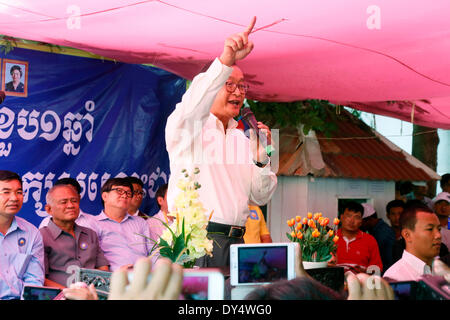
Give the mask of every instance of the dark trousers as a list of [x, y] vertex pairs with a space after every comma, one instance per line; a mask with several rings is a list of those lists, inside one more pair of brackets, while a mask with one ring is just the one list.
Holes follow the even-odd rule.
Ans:
[[195, 265], [204, 268], [213, 268], [230, 267], [230, 246], [233, 244], [240, 244], [244, 243], [244, 238], [239, 238], [229, 237], [224, 235], [218, 234], [208, 233], [208, 238], [213, 240], [213, 254], [212, 258], [207, 255], [201, 258], [197, 259]]

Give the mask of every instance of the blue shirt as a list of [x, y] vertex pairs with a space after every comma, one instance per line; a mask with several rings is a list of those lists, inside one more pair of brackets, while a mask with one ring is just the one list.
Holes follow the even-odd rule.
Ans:
[[146, 221], [142, 218], [138, 216], [132, 216], [128, 214], [125, 217], [120, 223], [115, 221], [110, 218], [102, 211], [99, 215], [94, 217], [97, 221], [97, 225], [91, 225], [98, 236], [101, 248], [106, 258], [110, 263], [110, 267], [111, 271], [115, 271], [121, 266], [129, 264], [134, 264], [138, 258], [148, 256], [153, 245], [153, 243], [149, 240], [150, 236], [149, 227]]
[[19, 217], [15, 217], [5, 236], [0, 232], [0, 299], [4, 300], [11, 299], [20, 299], [23, 289], [25, 285], [43, 286], [44, 280], [44, 249], [42, 237], [39, 231], [34, 225]]

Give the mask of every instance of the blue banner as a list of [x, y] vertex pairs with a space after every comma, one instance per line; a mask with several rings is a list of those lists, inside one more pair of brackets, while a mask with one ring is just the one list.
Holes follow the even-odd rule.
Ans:
[[140, 65], [126, 64], [81, 57], [16, 48], [8, 54], [0, 54], [2, 87], [6, 94], [5, 100], [0, 106], [0, 169], [15, 171], [22, 176], [24, 192], [24, 205], [18, 215], [36, 225], [47, 215], [44, 208], [46, 194], [56, 180], [69, 176], [77, 179], [82, 188], [81, 210], [97, 215], [102, 209], [100, 188], [108, 178], [133, 175], [140, 178], [144, 183], [145, 198], [140, 210], [152, 215], [159, 210], [154, 197], [158, 186], [167, 182], [169, 177], [169, 162], [165, 144], [164, 131], [167, 118], [181, 98], [186, 88], [186, 82], [180, 77], [156, 68]]

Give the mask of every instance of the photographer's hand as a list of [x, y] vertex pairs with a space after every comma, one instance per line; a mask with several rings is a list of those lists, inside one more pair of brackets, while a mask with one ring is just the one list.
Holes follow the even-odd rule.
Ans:
[[99, 300], [94, 284], [90, 284], [88, 287], [85, 283], [74, 283], [76, 284], [71, 284], [69, 288], [67, 288], [63, 289], [64, 297], [69, 300]]
[[348, 300], [394, 300], [394, 293], [388, 282], [378, 276], [374, 275], [370, 275], [366, 273], [359, 273], [356, 275], [350, 271], [345, 273], [345, 276], [348, 288]]
[[[135, 263], [133, 274], [133, 278], [128, 289], [128, 280], [127, 272], [123, 270], [117, 270], [112, 274], [111, 279], [110, 293], [107, 300], [175, 300], [179, 298], [182, 289], [183, 273], [183, 268], [177, 264], [173, 264], [168, 258], [160, 258], [155, 265], [151, 273], [151, 259], [149, 258], [141, 258]], [[148, 277], [151, 274], [151, 278], [149, 282]]]
[[295, 249], [295, 257], [296, 255], [295, 263], [295, 267], [296, 277], [307, 277], [312, 278], [305, 270], [303, 266], [302, 256], [302, 252], [299, 244]]

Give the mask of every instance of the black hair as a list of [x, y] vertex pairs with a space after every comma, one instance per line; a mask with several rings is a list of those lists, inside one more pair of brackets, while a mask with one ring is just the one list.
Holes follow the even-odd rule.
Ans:
[[358, 212], [362, 213], [361, 214], [362, 217], [364, 213], [364, 207], [359, 203], [355, 201], [349, 201], [345, 203], [343, 207], [343, 213], [346, 209], [349, 211]]
[[395, 207], [400, 207], [404, 209], [405, 205], [405, 203], [401, 200], [391, 200], [386, 206], [386, 212], [388, 216], [390, 214], [390, 210]]
[[[155, 197], [155, 198], [157, 201], [158, 197], [164, 198], [168, 188], [168, 184], [164, 184], [160, 186], [156, 192]], [[158, 205], [161, 210], [161, 207], [159, 203], [157, 202]]]
[[21, 186], [22, 186], [22, 180], [20, 176], [16, 173], [11, 171], [5, 170], [0, 170], [0, 181], [7, 181], [16, 180], [20, 182]]
[[417, 212], [424, 212], [434, 214], [434, 212], [426, 205], [419, 200], [415, 199], [407, 202], [405, 206], [404, 210], [400, 216], [400, 226], [402, 230], [405, 229], [413, 230], [414, 231], [417, 220]]
[[142, 187], [143, 189], [144, 185], [144, 184], [142, 180], [136, 177], [132, 176], [129, 176], [124, 179], [128, 180], [130, 183], [135, 184], [136, 184]]
[[14, 70], [18, 70], [20, 72], [21, 78], [23, 75], [22, 70], [20, 66], [19, 65], [15, 65], [11, 67], [10, 70], [10, 74], [12, 75], [14, 71]]
[[338, 293], [330, 288], [315, 280], [307, 277], [298, 277], [291, 280], [280, 280], [264, 286], [260, 286], [248, 294], [245, 298], [245, 300], [345, 300], [344, 296]]
[[445, 186], [450, 183], [450, 173], [447, 173], [441, 176], [440, 185], [443, 190]]
[[[115, 186], [120, 186], [129, 187], [131, 191], [132, 195], [134, 193], [133, 186], [131, 182], [126, 178], [109, 178], [104, 184], [101, 189], [101, 194], [103, 194], [105, 192], [110, 192], [114, 185]], [[102, 204], [104, 208], [104, 202], [102, 197]]]

